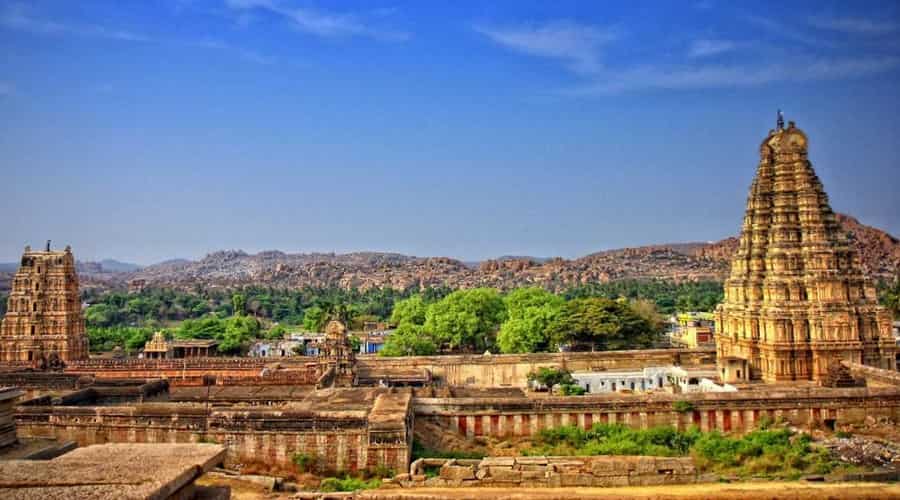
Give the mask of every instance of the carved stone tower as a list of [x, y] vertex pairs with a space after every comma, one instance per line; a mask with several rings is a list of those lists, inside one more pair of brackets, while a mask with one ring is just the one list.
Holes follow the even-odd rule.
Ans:
[[320, 350], [319, 359], [319, 373], [320, 379], [324, 374], [328, 380], [323, 380], [327, 386], [348, 387], [353, 385], [355, 377], [355, 353], [347, 336], [347, 329], [344, 323], [338, 320], [331, 320], [326, 324], [324, 344]]
[[760, 147], [761, 160], [749, 194], [738, 250], [731, 263], [731, 273], [725, 284], [725, 298], [716, 311], [717, 331], [716, 339], [719, 370], [726, 381], [762, 379], [768, 382], [799, 380], [824, 381], [832, 363], [843, 360], [894, 370], [896, 345], [891, 337], [890, 314], [877, 304], [875, 289], [863, 273], [859, 258], [837, 223], [821, 183], [807, 158], [807, 136], [790, 121], [788, 127], [771, 131]]
[[88, 355], [88, 344], [82, 315], [78, 281], [75, 269], [75, 260], [69, 246], [63, 251], [50, 251], [49, 242], [45, 251], [33, 251], [27, 246], [13, 281], [6, 314], [0, 327], [0, 361], [29, 361], [45, 367], [54, 367], [65, 361], [86, 359]]

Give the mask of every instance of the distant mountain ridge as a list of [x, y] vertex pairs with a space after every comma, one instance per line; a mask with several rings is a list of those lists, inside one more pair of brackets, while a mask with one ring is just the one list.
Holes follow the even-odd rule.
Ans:
[[[112, 270], [138, 267], [107, 259], [98, 263], [78, 263], [82, 286], [123, 287], [130, 280], [144, 280], [145, 285], [186, 289], [199, 285], [227, 288], [254, 285], [288, 288], [317, 287], [366, 288], [389, 287], [403, 289], [413, 285], [464, 288], [486, 286], [504, 289], [521, 286], [541, 286], [555, 291], [579, 285], [625, 279], [663, 279], [679, 281], [722, 280], [728, 275], [730, 260], [738, 245], [738, 238], [731, 237], [712, 243], [674, 243], [600, 251], [575, 259], [505, 256], [478, 262], [467, 262], [447, 257], [419, 257], [387, 252], [317, 253], [289, 253], [273, 250], [250, 254], [240, 250], [223, 250], [214, 252], [197, 261], [175, 259], [125, 272]], [[857, 249], [862, 263], [871, 277], [878, 279], [894, 279], [900, 271], [900, 241], [890, 234], [862, 223], [850, 216], [838, 214], [838, 220]], [[0, 290], [4, 289], [3, 268], [9, 280], [17, 264], [0, 265]]]

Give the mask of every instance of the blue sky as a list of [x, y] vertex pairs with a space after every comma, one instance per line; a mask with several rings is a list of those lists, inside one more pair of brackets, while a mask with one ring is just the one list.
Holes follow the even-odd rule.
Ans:
[[336, 2], [289, 0], [0, 1], [0, 260], [16, 260], [24, 244], [71, 244], [80, 259], [112, 257], [145, 264], [173, 257], [197, 258], [214, 249], [309, 251], [377, 250], [477, 259], [506, 254], [574, 257], [602, 249], [674, 241], [706, 241], [738, 233], [759, 146], [780, 108], [810, 135], [811, 159], [830, 194], [833, 208], [900, 235], [900, 7], [896, 2], [527, 2]]

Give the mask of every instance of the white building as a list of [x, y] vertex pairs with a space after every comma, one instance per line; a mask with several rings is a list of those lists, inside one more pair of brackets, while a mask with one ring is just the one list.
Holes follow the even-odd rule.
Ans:
[[641, 370], [617, 370], [590, 372], [575, 372], [571, 374], [577, 384], [590, 394], [596, 394], [626, 391], [638, 392], [655, 391], [680, 392], [733, 392], [737, 389], [727, 384], [717, 385], [713, 379], [716, 375], [714, 370], [702, 371], [688, 371], [680, 367], [673, 366], [669, 367], [648, 367]]

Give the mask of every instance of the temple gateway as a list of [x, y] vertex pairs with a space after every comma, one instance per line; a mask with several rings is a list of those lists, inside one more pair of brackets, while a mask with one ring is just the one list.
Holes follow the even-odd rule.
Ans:
[[825, 381], [830, 366], [840, 360], [894, 370], [897, 347], [891, 335], [891, 317], [886, 309], [878, 305], [874, 285], [865, 276], [858, 256], [837, 223], [822, 185], [807, 157], [808, 137], [791, 121], [785, 129], [780, 118], [777, 128], [772, 130], [760, 146], [760, 162], [748, 198], [738, 249], [731, 263], [731, 273], [724, 286], [724, 301], [717, 307], [717, 361], [721, 378], [728, 383], [757, 379], [772, 382], [798, 380]]

